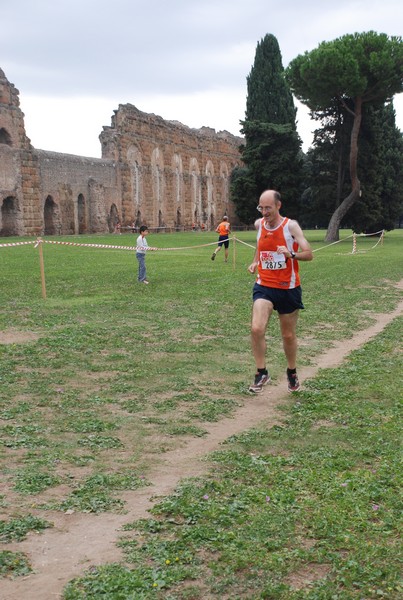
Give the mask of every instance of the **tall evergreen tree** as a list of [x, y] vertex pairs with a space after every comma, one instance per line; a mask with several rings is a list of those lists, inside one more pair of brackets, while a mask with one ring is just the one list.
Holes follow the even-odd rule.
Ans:
[[290, 89], [285, 81], [281, 53], [277, 39], [272, 34], [268, 34], [257, 44], [254, 63], [247, 78], [247, 88], [248, 94], [246, 102], [245, 122], [253, 121], [276, 124], [289, 124], [296, 132], [296, 110]]
[[261, 193], [268, 188], [273, 188], [282, 193], [288, 215], [296, 218], [301, 191], [302, 175], [302, 162], [301, 141], [296, 130], [296, 110], [290, 89], [285, 80], [280, 49], [276, 38], [268, 33], [257, 45], [254, 64], [247, 79], [247, 95], [245, 120], [241, 122], [245, 143], [241, 150], [245, 167], [235, 169], [232, 178], [231, 193], [237, 214], [242, 221], [247, 223], [256, 219], [256, 204]]

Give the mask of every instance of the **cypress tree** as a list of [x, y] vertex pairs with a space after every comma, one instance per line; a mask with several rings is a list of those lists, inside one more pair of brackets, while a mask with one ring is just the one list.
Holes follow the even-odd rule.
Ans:
[[245, 167], [234, 170], [231, 185], [231, 195], [239, 218], [246, 223], [254, 221], [258, 215], [256, 208], [260, 194], [266, 189], [274, 188], [283, 195], [284, 209], [288, 216], [296, 218], [301, 191], [302, 171], [302, 162], [301, 141], [296, 130], [296, 110], [290, 89], [284, 77], [281, 54], [277, 40], [272, 34], [267, 34], [257, 45], [254, 64], [247, 79], [247, 88], [248, 94], [246, 104], [245, 120], [241, 122], [245, 143], [241, 150]]
[[284, 78], [281, 54], [277, 39], [271, 34], [267, 34], [257, 45], [254, 64], [247, 78], [247, 88], [248, 94], [246, 102], [245, 122], [254, 121], [276, 124], [288, 124], [296, 131], [296, 110], [290, 89]]

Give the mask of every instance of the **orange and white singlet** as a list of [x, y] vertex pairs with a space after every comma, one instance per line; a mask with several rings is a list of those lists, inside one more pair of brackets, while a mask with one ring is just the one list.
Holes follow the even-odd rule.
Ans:
[[257, 283], [267, 287], [283, 289], [292, 289], [300, 285], [298, 261], [290, 258], [286, 259], [285, 255], [277, 252], [278, 246], [286, 246], [291, 251], [297, 251], [298, 246], [291, 234], [289, 230], [289, 219], [285, 216], [281, 223], [275, 229], [271, 229], [265, 224], [264, 219], [261, 219], [258, 230], [257, 238], [258, 260], [258, 270]]
[[225, 236], [229, 234], [230, 228], [230, 223], [227, 221], [223, 221], [218, 225], [217, 229], [220, 236]]

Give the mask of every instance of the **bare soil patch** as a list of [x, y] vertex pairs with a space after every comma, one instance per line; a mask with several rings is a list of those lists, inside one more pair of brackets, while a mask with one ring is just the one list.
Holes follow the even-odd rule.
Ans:
[[313, 583], [318, 580], [323, 579], [329, 574], [330, 570], [330, 566], [322, 564], [315, 563], [311, 563], [305, 567], [291, 574], [286, 578], [285, 577], [285, 582], [295, 589], [304, 589], [308, 587]]
[[[54, 600], [61, 597], [62, 589], [70, 579], [81, 575], [89, 566], [121, 560], [122, 556], [116, 545], [122, 526], [131, 521], [149, 516], [149, 510], [157, 499], [172, 493], [181, 479], [202, 475], [208, 468], [208, 462], [202, 460], [207, 454], [218, 448], [220, 444], [230, 436], [264, 423], [268, 427], [281, 423], [282, 417], [280, 407], [291, 400], [286, 390], [286, 385], [283, 381], [275, 385], [267, 386], [261, 395], [246, 397], [244, 405], [231, 417], [205, 426], [207, 433], [203, 438], [190, 438], [185, 445], [166, 452], [150, 474], [151, 485], [143, 489], [123, 493], [121, 497], [126, 503], [127, 512], [123, 515], [106, 513], [101, 515], [74, 513], [70, 514], [46, 513], [46, 519], [54, 523], [53, 529], [46, 530], [40, 535], [32, 534], [24, 541], [17, 544], [4, 545], [4, 549], [23, 552], [28, 556], [35, 572], [27, 577], [2, 581], [2, 600], [20, 600], [27, 598], [34, 600]], [[403, 313], [403, 300], [394, 311], [388, 314], [380, 314], [373, 325], [367, 329], [356, 333], [351, 339], [340, 341], [318, 358], [316, 365], [299, 369], [300, 382], [315, 376], [319, 370], [339, 366], [347, 355], [361, 346], [379, 333], [392, 321]], [[302, 588], [318, 578], [325, 577], [328, 572], [319, 564], [307, 572], [296, 573], [292, 585]]]
[[37, 340], [41, 337], [39, 333], [28, 331], [20, 331], [13, 329], [9, 329], [4, 331], [0, 331], [0, 344], [21, 344]]

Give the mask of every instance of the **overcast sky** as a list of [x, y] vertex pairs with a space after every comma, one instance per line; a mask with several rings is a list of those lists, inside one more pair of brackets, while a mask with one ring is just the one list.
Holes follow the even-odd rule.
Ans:
[[[21, 108], [25, 115], [26, 132], [35, 148], [95, 157], [102, 156], [98, 137], [104, 126], [110, 126], [112, 113], [121, 104], [131, 103], [146, 113], [154, 113], [168, 120], [177, 120], [191, 127], [207, 126], [239, 135], [239, 121], [244, 119], [246, 103], [246, 79], [253, 65], [257, 43], [267, 34], [273, 34], [278, 39], [284, 67], [296, 56], [317, 47], [320, 42], [332, 40], [347, 33], [374, 31], [390, 35], [402, 35], [403, 15], [401, 0], [303, 0], [114, 0], [0, 0], [0, 67], [20, 92]], [[313, 123], [307, 117], [307, 110], [298, 103], [298, 129], [307, 150], [312, 140]], [[403, 130], [403, 93], [394, 98], [398, 127]]]

